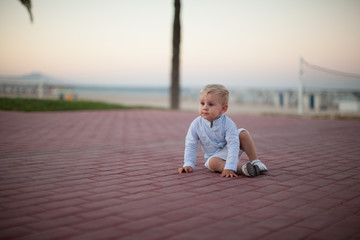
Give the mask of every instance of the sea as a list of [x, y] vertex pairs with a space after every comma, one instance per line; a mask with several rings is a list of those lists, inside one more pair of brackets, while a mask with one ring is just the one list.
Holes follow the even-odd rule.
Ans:
[[[78, 85], [73, 87], [73, 92], [81, 97], [82, 94], [91, 95], [106, 95], [110, 96], [139, 97], [145, 97], [149, 98], [153, 97], [162, 98], [170, 98], [170, 87], [165, 87], [143, 86], [145, 87], [137, 86], [90, 86]], [[186, 88], [181, 88], [180, 93], [182, 97], [194, 98], [198, 97], [201, 88], [190, 88], [184, 87]]]

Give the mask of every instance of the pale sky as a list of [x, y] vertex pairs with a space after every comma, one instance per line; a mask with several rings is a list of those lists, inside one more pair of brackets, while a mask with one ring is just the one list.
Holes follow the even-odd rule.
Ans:
[[[360, 74], [360, 0], [189, 0], [182, 0], [181, 17], [182, 31], [181, 54], [181, 86], [201, 86], [208, 83], [220, 83], [229, 86], [298, 86], [299, 58], [303, 56], [310, 63], [340, 71]], [[18, 0], [0, 0], [0, 75], [20, 75], [36, 72], [77, 83], [149, 86], [169, 86], [172, 51], [173, 0], [32, 0], [33, 7], [34, 23], [30, 23], [28, 13]]]

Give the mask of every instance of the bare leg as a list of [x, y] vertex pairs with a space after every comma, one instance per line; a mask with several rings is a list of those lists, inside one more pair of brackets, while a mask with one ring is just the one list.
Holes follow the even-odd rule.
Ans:
[[251, 161], [252, 161], [259, 158], [258, 157], [256, 151], [255, 145], [248, 131], [242, 131], [241, 132], [239, 135], [240, 145], [240, 149], [244, 151], [248, 157], [250, 162]]
[[209, 162], [209, 167], [213, 170], [218, 172], [222, 172], [224, 170], [225, 164], [226, 163], [225, 160], [221, 159], [222, 158], [212, 157]]

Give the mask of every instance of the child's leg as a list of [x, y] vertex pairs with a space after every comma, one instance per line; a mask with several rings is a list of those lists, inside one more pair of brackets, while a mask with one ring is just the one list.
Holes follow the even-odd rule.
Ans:
[[[266, 172], [267, 170], [267, 168], [258, 158], [254, 142], [248, 131], [242, 129], [239, 135], [240, 145], [240, 149], [246, 153], [248, 157], [250, 162], [259, 169], [260, 172]], [[239, 164], [238, 169], [240, 166]]]
[[248, 131], [244, 130], [242, 131], [241, 131], [239, 135], [240, 145], [240, 149], [244, 151], [248, 157], [250, 162], [254, 160], [258, 159], [254, 142]]

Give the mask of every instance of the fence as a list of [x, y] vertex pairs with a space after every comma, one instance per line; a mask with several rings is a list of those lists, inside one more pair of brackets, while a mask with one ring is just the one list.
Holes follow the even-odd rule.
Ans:
[[48, 83], [44, 83], [44, 81], [40, 79], [38, 80], [32, 80], [28, 79], [24, 80], [18, 80], [2, 78], [0, 80], [0, 95], [4, 97], [15, 97], [32, 98], [36, 98], [40, 99], [45, 98], [57, 98], [71, 100], [76, 97], [71, 86], [67, 86]]

